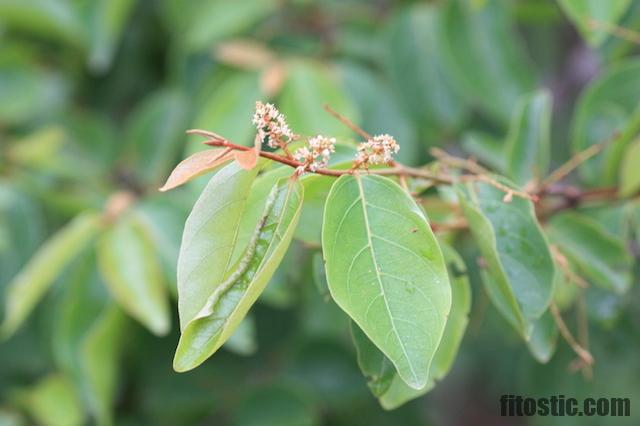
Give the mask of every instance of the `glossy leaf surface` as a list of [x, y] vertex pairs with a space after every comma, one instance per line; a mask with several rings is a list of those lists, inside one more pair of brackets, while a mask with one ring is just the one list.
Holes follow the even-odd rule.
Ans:
[[334, 300], [346, 312], [393, 363], [403, 380], [412, 387], [418, 389], [426, 385], [433, 356], [442, 336], [451, 302], [451, 295], [446, 268], [439, 246], [421, 210], [404, 190], [387, 178], [371, 175], [345, 175], [335, 182], [327, 199], [323, 223], [322, 243], [329, 287]]

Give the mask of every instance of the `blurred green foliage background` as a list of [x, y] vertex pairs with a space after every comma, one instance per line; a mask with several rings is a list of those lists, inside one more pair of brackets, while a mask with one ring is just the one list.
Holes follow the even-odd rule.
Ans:
[[[46, 239], [81, 213], [128, 211], [114, 243], [88, 234], [85, 241], [61, 244], [71, 259], [48, 292], [43, 288], [25, 296], [24, 317], [39, 302], [15, 334], [0, 344], [0, 425], [44, 424], [193, 425], [321, 425], [524, 424], [523, 419], [498, 417], [500, 394], [631, 397], [633, 415], [640, 407], [640, 323], [637, 288], [624, 297], [598, 291], [587, 301], [591, 322], [591, 349], [597, 361], [591, 381], [567, 368], [575, 355], [561, 341], [558, 353], [548, 365], [537, 364], [517, 337], [499, 317], [475, 281], [470, 327], [451, 375], [431, 393], [393, 412], [384, 412], [369, 392], [357, 366], [346, 318], [327, 296], [318, 269], [317, 248], [297, 241], [248, 320], [222, 351], [195, 371], [177, 375], [170, 366], [178, 335], [175, 301], [175, 266], [184, 220], [207, 177], [166, 195], [156, 192], [178, 160], [203, 147], [183, 132], [190, 127], [211, 130], [239, 143], [251, 144], [254, 132], [250, 119], [256, 100], [273, 100], [286, 115], [293, 130], [302, 134], [331, 133], [347, 143], [355, 138], [351, 131], [322, 110], [325, 102], [372, 133], [392, 133], [401, 144], [400, 161], [417, 166], [429, 160], [428, 148], [436, 146], [477, 157], [498, 169], [511, 114], [520, 97], [544, 87], [554, 98], [551, 164], [558, 166], [575, 151], [600, 141], [635, 118], [640, 98], [639, 46], [591, 27], [589, 19], [640, 29], [640, 1], [607, 1], [607, 7], [580, 8], [590, 2], [542, 0], [443, 0], [439, 1], [345, 0], [0, 0], [0, 301], [7, 316], [6, 287]], [[145, 290], [130, 288], [114, 298], [103, 283], [105, 275], [122, 273], [145, 280], [152, 277], [173, 318], [169, 334], [155, 337], [141, 323], [161, 334], [164, 327], [135, 308]], [[596, 161], [582, 176], [583, 184], [596, 186], [611, 179]], [[619, 232], [616, 205], [596, 215], [612, 233]], [[526, 424], [584, 424], [583, 419], [530, 418]], [[121, 254], [110, 261], [96, 258], [96, 249]], [[53, 269], [43, 264], [39, 275]]]

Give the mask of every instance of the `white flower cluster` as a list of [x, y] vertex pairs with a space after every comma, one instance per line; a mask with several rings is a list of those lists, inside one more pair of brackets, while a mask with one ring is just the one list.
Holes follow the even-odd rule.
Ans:
[[329, 161], [330, 155], [335, 152], [335, 147], [336, 139], [332, 137], [327, 137], [319, 135], [310, 139], [309, 140], [309, 146], [298, 148], [293, 155], [296, 160], [304, 164], [304, 169], [308, 168], [311, 171], [316, 171], [317, 169], [326, 167]]
[[399, 145], [393, 137], [387, 134], [383, 134], [381, 135], [377, 135], [365, 142], [359, 144], [355, 162], [357, 166], [364, 166], [390, 163], [393, 159], [393, 155], [399, 151], [400, 147]]
[[263, 143], [267, 143], [270, 148], [277, 148], [293, 139], [294, 135], [286, 122], [284, 115], [271, 103], [263, 103], [257, 100], [256, 109], [252, 121], [258, 131], [258, 136]]
[[[291, 130], [286, 122], [285, 116], [272, 104], [256, 101], [256, 108], [252, 121], [258, 131], [257, 136], [261, 142], [272, 148], [282, 148], [290, 160], [291, 156], [300, 163], [297, 171], [301, 174], [307, 171], [313, 172], [328, 166], [331, 154], [335, 152], [336, 138], [318, 135], [309, 139], [307, 146], [299, 148], [291, 155], [287, 149], [287, 144], [298, 138]], [[390, 164], [393, 160], [393, 155], [399, 152], [400, 147], [394, 138], [386, 133], [374, 136], [359, 144], [353, 165], [353, 169], [379, 164]]]

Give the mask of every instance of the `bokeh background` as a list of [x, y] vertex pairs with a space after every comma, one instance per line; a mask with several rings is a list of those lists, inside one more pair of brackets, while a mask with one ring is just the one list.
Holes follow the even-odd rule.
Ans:
[[[356, 135], [321, 109], [325, 102], [372, 133], [392, 133], [401, 144], [400, 161], [417, 166], [430, 160], [428, 148], [437, 146], [496, 165], [514, 106], [522, 95], [546, 88], [553, 98], [552, 163], [558, 166], [572, 154], [572, 127], [584, 125], [595, 141], [625, 121], [640, 99], [639, 45], [601, 30], [593, 31], [554, 0], [443, 0], [439, 1], [347, 0], [0, 0], [0, 312], [6, 313], [6, 287], [42, 244], [78, 214], [134, 209], [137, 223], [120, 230], [123, 243], [108, 249], [127, 253], [127, 243], [141, 247], [123, 263], [110, 265], [136, 277], [154, 273], [170, 300], [171, 332], [156, 337], [130, 315], [127, 303], [113, 301], [104, 284], [92, 241], [76, 255], [48, 291], [32, 295], [39, 303], [11, 337], [0, 343], [0, 425], [69, 425], [92, 424], [145, 425], [443, 425], [590, 424], [581, 418], [500, 418], [499, 395], [631, 397], [633, 416], [640, 408], [640, 346], [637, 290], [623, 297], [600, 293], [588, 300], [591, 350], [597, 360], [590, 380], [569, 367], [575, 355], [562, 341], [551, 363], [540, 366], [488, 302], [480, 284], [475, 282], [470, 324], [452, 373], [429, 394], [393, 412], [384, 412], [369, 392], [357, 365], [346, 318], [328, 298], [318, 268], [317, 249], [297, 241], [264, 295], [231, 343], [195, 371], [177, 375], [170, 366], [179, 334], [175, 306], [175, 267], [183, 223], [206, 177], [182, 189], [162, 194], [157, 191], [177, 161], [202, 147], [198, 138], [185, 136], [187, 128], [208, 129], [245, 145], [253, 140], [251, 117], [256, 100], [273, 100], [286, 115], [293, 130], [301, 134], [333, 134], [348, 144]], [[576, 124], [575, 112], [587, 87], [622, 66], [635, 70], [609, 82], [612, 102], [594, 112], [592, 122]], [[640, 28], [640, 1], [591, 2], [602, 6], [594, 18], [629, 28]], [[633, 419], [605, 419], [606, 424], [635, 424]], [[573, 310], [566, 317], [573, 328]]]

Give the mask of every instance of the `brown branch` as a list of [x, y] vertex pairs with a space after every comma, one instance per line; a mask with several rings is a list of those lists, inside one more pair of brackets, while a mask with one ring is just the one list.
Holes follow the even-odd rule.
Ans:
[[[424, 170], [410, 167], [395, 163], [395, 167], [376, 169], [370, 169], [365, 172], [371, 174], [417, 177], [441, 183], [450, 184], [455, 183], [455, 179], [451, 177], [437, 174]], [[205, 136], [209, 138], [203, 144], [216, 147], [223, 147], [241, 151], [247, 151], [254, 148], [236, 144], [216, 134], [197, 129], [187, 131], [188, 134], [193, 134]], [[272, 152], [262, 151], [258, 154], [264, 158], [284, 164], [297, 169], [301, 167], [306, 167], [304, 163], [286, 157]], [[339, 170], [324, 168], [320, 168], [313, 171], [307, 170], [308, 172], [333, 177], [357, 173], [358, 169], [345, 169]]]

